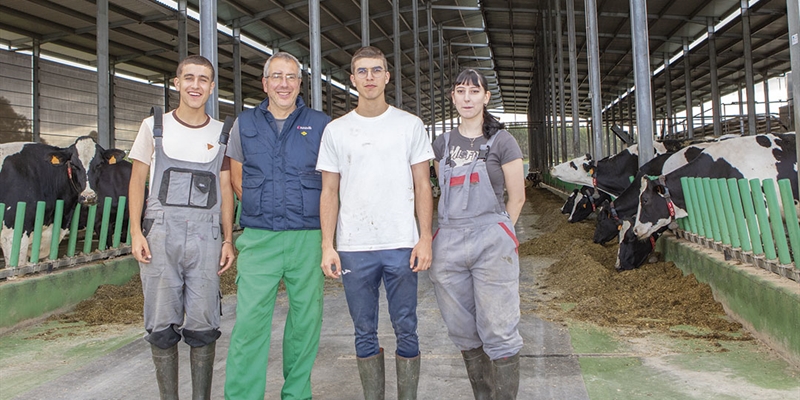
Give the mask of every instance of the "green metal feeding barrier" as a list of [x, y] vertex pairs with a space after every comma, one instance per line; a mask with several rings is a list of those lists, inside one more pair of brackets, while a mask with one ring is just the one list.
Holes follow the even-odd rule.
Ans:
[[[722, 178], [718, 179], [686, 177], [681, 179], [688, 216], [681, 225], [681, 229], [691, 234], [684, 237], [718, 250], [728, 251], [741, 261], [751, 263], [800, 282], [799, 258], [800, 254], [800, 229], [790, 181], [786, 179], [778, 180], [777, 191], [774, 180]], [[779, 207], [778, 195], [784, 208]]]
[[[85, 207], [78, 204], [73, 213], [64, 257], [59, 258], [59, 241], [64, 214], [64, 200], [56, 200], [52, 226], [49, 228], [51, 240], [48, 254], [44, 257], [40, 254], [46, 205], [44, 201], [37, 202], [33, 231], [31, 238], [30, 258], [26, 258], [28, 250], [21, 247], [24, 220], [28, 204], [24, 202], [17, 203], [11, 253], [5, 263], [5, 268], [0, 270], [0, 278], [19, 275], [66, 266], [129, 253], [130, 237], [129, 233], [124, 247], [121, 240], [123, 231], [126, 197], [122, 196], [118, 199], [117, 211], [114, 228], [111, 238], [111, 246], [108, 246], [109, 226], [111, 222], [112, 198], [104, 198], [104, 210], [101, 217], [101, 226], [97, 243], [93, 240], [97, 210], [97, 205], [88, 207], [86, 225], [83, 237], [83, 247], [81, 256], [76, 256], [76, 249], [78, 244], [80, 215]], [[0, 222], [4, 219], [6, 206], [0, 202]], [[19, 266], [27, 260], [29, 265]], [[0, 231], [4, 227], [0, 223]]]

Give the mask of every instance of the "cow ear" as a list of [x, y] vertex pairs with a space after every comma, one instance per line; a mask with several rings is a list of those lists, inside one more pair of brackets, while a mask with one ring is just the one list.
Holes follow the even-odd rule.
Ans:
[[54, 153], [49, 153], [47, 156], [47, 162], [54, 166], [58, 166], [63, 164], [67, 162], [68, 158], [62, 153], [56, 152], [52, 152]]
[[121, 150], [117, 149], [108, 149], [110, 150], [105, 150], [103, 154], [104, 158], [108, 163], [108, 164], [112, 165], [125, 158], [125, 152]]

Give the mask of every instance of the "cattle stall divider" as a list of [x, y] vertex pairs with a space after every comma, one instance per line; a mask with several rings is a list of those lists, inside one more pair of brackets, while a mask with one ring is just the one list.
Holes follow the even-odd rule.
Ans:
[[[119, 256], [131, 253], [129, 227], [125, 227], [127, 234], [126, 242], [122, 243], [122, 229], [125, 224], [124, 213], [126, 206], [126, 196], [120, 196], [117, 200], [116, 214], [110, 248], [108, 244], [108, 236], [113, 200], [110, 196], [103, 199], [103, 210], [96, 248], [94, 244], [94, 236], [97, 205], [88, 206], [85, 231], [83, 236], [84, 244], [81, 254], [76, 255], [76, 249], [79, 236], [80, 218], [82, 206], [78, 204], [73, 213], [69, 229], [67, 247], [63, 258], [58, 258], [60, 232], [64, 216], [64, 200], [56, 200], [54, 221], [50, 229], [51, 239], [48, 257], [40, 261], [41, 244], [46, 203], [42, 201], [36, 202], [36, 214], [30, 244], [30, 258], [20, 264], [20, 257], [27, 257], [28, 248], [22, 249], [23, 225], [28, 204], [24, 202], [17, 203], [11, 252], [5, 262], [5, 268], [0, 269], [0, 280], [40, 272], [50, 272], [56, 269]], [[3, 221], [6, 205], [0, 202], [0, 221]], [[4, 224], [0, 224], [1, 232]]]
[[722, 252], [726, 260], [734, 260], [759, 267], [800, 283], [800, 229], [790, 179], [780, 179], [776, 187], [774, 179], [753, 179], [719, 178], [715, 179], [707, 178], [683, 177], [681, 181], [688, 216], [678, 220], [677, 236], [706, 247]]

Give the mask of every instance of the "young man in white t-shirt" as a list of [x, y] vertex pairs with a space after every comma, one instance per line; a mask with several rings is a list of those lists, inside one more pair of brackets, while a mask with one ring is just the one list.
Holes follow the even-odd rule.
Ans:
[[[230, 182], [230, 168], [225, 166], [226, 139], [221, 136], [223, 124], [205, 114], [205, 105], [214, 86], [214, 67], [205, 57], [189, 56], [178, 65], [174, 85], [180, 94], [179, 108], [162, 115], [161, 130], [152, 116], [143, 121], [129, 155], [133, 162], [129, 191], [129, 205], [132, 252], [139, 264], [144, 294], [145, 339], [150, 342], [161, 399], [178, 399], [178, 355], [177, 344], [182, 338], [191, 348], [190, 353], [193, 399], [210, 399], [216, 341], [220, 335], [219, 275], [230, 267], [234, 259], [232, 240], [233, 212], [233, 192]], [[145, 196], [145, 184], [149, 174], [150, 194]], [[143, 219], [142, 210], [146, 198], [148, 207]]]
[[[397, 341], [396, 355], [398, 399], [416, 399], [420, 364], [416, 309], [417, 303], [417, 272], [429, 269], [431, 261], [431, 243], [432, 197], [429, 178], [429, 161], [434, 156], [422, 122], [418, 117], [386, 104], [384, 92], [390, 76], [384, 54], [376, 47], [363, 47], [353, 55], [351, 81], [359, 93], [358, 105], [355, 110], [329, 123], [324, 131], [317, 166], [322, 173], [322, 190], [320, 212], [322, 236], [322, 271], [330, 278], [342, 277], [348, 305], [356, 333], [355, 343], [359, 371], [366, 400], [383, 399], [385, 390], [384, 355], [377, 338], [379, 289], [382, 279], [386, 289], [389, 311]], [[419, 233], [415, 219], [415, 210], [419, 221]]]

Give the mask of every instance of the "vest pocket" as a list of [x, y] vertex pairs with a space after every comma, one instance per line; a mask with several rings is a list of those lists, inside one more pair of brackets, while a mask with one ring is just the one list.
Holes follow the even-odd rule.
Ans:
[[303, 215], [310, 217], [319, 217], [320, 213], [320, 198], [322, 186], [321, 175], [322, 174], [316, 173], [305, 175], [301, 175], [300, 178], [302, 189]]
[[242, 186], [242, 213], [247, 215], [254, 216], [261, 214], [262, 189], [265, 178], [256, 176], [257, 177], [250, 177], [243, 179]]

